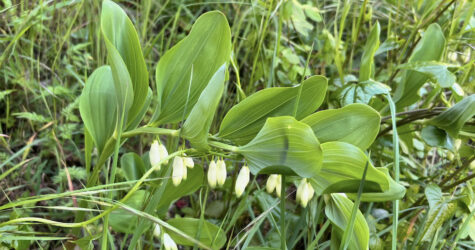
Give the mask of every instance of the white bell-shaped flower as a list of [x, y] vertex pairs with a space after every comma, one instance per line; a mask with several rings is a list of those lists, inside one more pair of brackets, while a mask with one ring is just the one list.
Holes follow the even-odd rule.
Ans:
[[180, 184], [183, 179], [186, 180], [187, 176], [187, 171], [185, 165], [184, 167], [184, 162], [182, 158], [182, 157], [177, 156], [176, 158], [175, 156], [173, 163], [172, 180], [174, 185], [177, 186]]
[[239, 173], [236, 181], [235, 190], [237, 197], [240, 197], [243, 193], [245, 189], [249, 182], [250, 178], [250, 171], [248, 166], [243, 166], [240, 171]]
[[[166, 148], [163, 144], [160, 143], [159, 147], [158, 148], [159, 153], [160, 157], [160, 159], [164, 159], [164, 158], [168, 157], [168, 152]], [[169, 161], [167, 160], [163, 162], [165, 163], [163, 164], [168, 164]]]
[[160, 152], [160, 146], [158, 140], [154, 140], [150, 148], [149, 155], [150, 163], [153, 169], [154, 168], [158, 168], [159, 171], [160, 169], [160, 162], [162, 158]]
[[217, 183], [219, 186], [223, 186], [225, 182], [227, 174], [226, 165], [224, 161], [224, 160], [220, 159], [222, 160], [218, 160], [216, 166], [217, 164]]
[[215, 188], [217, 183], [217, 165], [215, 161], [213, 160], [212, 160], [209, 165], [208, 170], [208, 175], [207, 173], [208, 181], [208, 182], [211, 188]]
[[178, 250], [178, 248], [176, 244], [170, 236], [166, 233], [163, 234], [163, 239], [162, 239], [164, 246], [165, 250]]
[[300, 183], [297, 189], [297, 202], [298, 202], [303, 206], [301, 207], [306, 207], [309, 201], [313, 198], [314, 192], [314, 190], [310, 183], [308, 182], [306, 178], [304, 178]]
[[192, 169], [194, 166], [194, 162], [192, 158], [190, 157], [183, 157], [184, 165], [189, 168]]
[[161, 229], [159, 225], [157, 224], [155, 224], [154, 231], [153, 230], [153, 235], [158, 238], [160, 238], [161, 233]]
[[271, 194], [276, 188], [277, 183], [277, 179], [278, 175], [276, 174], [271, 174], [268, 178], [266, 184], [266, 188], [267, 192]]

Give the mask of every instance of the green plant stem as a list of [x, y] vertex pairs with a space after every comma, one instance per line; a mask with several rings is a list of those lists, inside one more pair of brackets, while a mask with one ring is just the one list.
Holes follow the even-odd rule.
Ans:
[[286, 250], [286, 241], [285, 222], [285, 203], [286, 197], [285, 186], [286, 176], [284, 175], [282, 175], [281, 189], [280, 200], [280, 208], [281, 216], [280, 220], [281, 224], [280, 223], [281, 231], [280, 229], [281, 237], [281, 248], [282, 250]]

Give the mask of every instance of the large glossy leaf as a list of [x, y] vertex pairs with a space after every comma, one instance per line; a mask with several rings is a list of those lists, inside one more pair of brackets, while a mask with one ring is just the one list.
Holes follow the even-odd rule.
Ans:
[[379, 42], [380, 28], [379, 22], [376, 22], [371, 31], [367, 40], [364, 48], [362, 57], [361, 62], [359, 74], [359, 82], [368, 80], [373, 77], [375, 72], [374, 67], [374, 55], [377, 50], [379, 46]]
[[205, 149], [208, 147], [207, 142], [208, 135], [213, 119], [224, 89], [224, 85], [226, 65], [222, 65], [211, 79], [207, 86], [201, 94], [198, 100], [184, 124], [182, 130], [182, 135], [186, 138], [197, 148]]
[[300, 122], [289, 116], [268, 118], [266, 122], [254, 139], [247, 144], [238, 148], [237, 152], [242, 154], [249, 164], [251, 172], [254, 174], [260, 173], [273, 174], [296, 174], [302, 177], [311, 177], [318, 173], [321, 167], [322, 159], [322, 151], [318, 140], [309, 126], [304, 123]]
[[310, 126], [313, 130], [320, 142], [336, 141], [347, 142], [359, 147], [363, 150], [366, 150], [374, 141], [379, 131], [380, 123], [380, 117], [379, 113], [368, 105], [360, 104], [351, 104], [342, 108], [338, 109], [320, 111], [306, 117], [302, 121]]
[[[300, 85], [295, 87], [279, 87], [264, 89], [248, 97], [228, 111], [220, 126], [219, 136], [231, 140], [240, 145], [247, 143], [259, 132], [268, 117], [275, 117], [280, 116], [293, 115], [294, 108]], [[301, 83], [302, 91], [297, 111], [296, 118], [299, 120], [317, 110], [323, 101], [326, 93], [327, 85], [327, 79], [322, 76], [312, 76]]]
[[[154, 121], [159, 124], [177, 122], [182, 120], [189, 113], [210, 80], [217, 70], [230, 59], [231, 53], [231, 38], [230, 29], [225, 16], [221, 12], [215, 11], [204, 13], [198, 18], [193, 26], [189, 35], [168, 51], [161, 58], [156, 69], [156, 80], [159, 102], [159, 106], [157, 112], [154, 116]], [[188, 107], [184, 117], [185, 106]]]
[[[125, 233], [133, 233], [138, 220], [138, 216], [129, 212], [124, 209], [118, 209], [111, 212], [109, 219], [109, 224], [114, 231]], [[148, 192], [144, 190], [139, 190], [133, 194], [124, 204], [140, 211], [142, 207], [147, 196], [148, 196]]]
[[[148, 89], [148, 73], [137, 33], [132, 23], [120, 6], [109, 0], [103, 1], [101, 17], [101, 29], [106, 40], [106, 44], [110, 54], [110, 46], [114, 47], [123, 61], [130, 77], [134, 97], [130, 109], [128, 119], [130, 124], [140, 113], [146, 101]], [[127, 81], [123, 78], [120, 78], [120, 80]]]
[[322, 167], [319, 173], [310, 179], [310, 182], [314, 188], [317, 195], [328, 193], [341, 193], [345, 192], [350, 193], [357, 192], [359, 187], [367, 161], [368, 165], [363, 192], [381, 192], [389, 189], [389, 181], [385, 174], [374, 167], [368, 160], [367, 156], [357, 147], [345, 142], [327, 142], [321, 144], [323, 155], [323, 162]]
[[[403, 186], [394, 181], [389, 174], [388, 168], [380, 167], [376, 169], [384, 173], [389, 181], [389, 189], [385, 191], [381, 192], [370, 192], [361, 194], [360, 200], [364, 202], [378, 202], [398, 200], [402, 199], [404, 197], [406, 190]], [[357, 196], [356, 192], [351, 194], [347, 194], [351, 199], [355, 200]]]
[[[334, 231], [340, 240], [346, 227], [350, 220], [353, 207], [353, 202], [341, 194], [331, 194], [326, 201], [325, 212], [326, 215], [331, 222], [334, 227]], [[347, 249], [353, 249], [357, 250], [362, 249], [368, 249], [369, 245], [369, 229], [366, 220], [362, 214], [358, 209], [356, 216], [354, 227], [350, 237], [350, 241]]]
[[[200, 221], [200, 219], [190, 218], [173, 218], [175, 219], [168, 220], [167, 223], [181, 231], [187, 235], [197, 240], [213, 249], [221, 249], [225, 245], [226, 241], [226, 236], [221, 228], [205, 220]], [[163, 228], [172, 238], [177, 244], [182, 245], [189, 246], [193, 246], [196, 244], [170, 230]]]
[[449, 135], [455, 138], [457, 137], [460, 130], [467, 121], [472, 118], [475, 114], [475, 94], [472, 94], [456, 104], [449, 109], [443, 112], [431, 120], [430, 119], [429, 123], [447, 131]]
[[[438, 24], [435, 23], [430, 25], [424, 33], [421, 39], [414, 50], [407, 62], [411, 63], [427, 61], [439, 61], [446, 46], [445, 38], [441, 28]], [[398, 107], [404, 107], [412, 104], [419, 100], [418, 91], [429, 78], [426, 74], [412, 70], [406, 70], [403, 74], [402, 81], [397, 86], [394, 96], [395, 101]]]
[[204, 171], [202, 166], [196, 164], [192, 169], [188, 169], [188, 179], [184, 180], [176, 187], [172, 182], [173, 181], [168, 181], [164, 192], [156, 209], [160, 212], [164, 212], [168, 211], [170, 204], [175, 201], [184, 196], [189, 195], [195, 192], [203, 184], [204, 176]]
[[113, 134], [116, 127], [117, 117], [117, 101], [115, 93], [114, 82], [111, 69], [109, 66], [102, 66], [94, 71], [88, 79], [80, 97], [80, 102], [79, 106], [81, 117], [99, 152], [101, 153], [107, 141]]
[[145, 172], [146, 170], [145, 164], [140, 156], [133, 152], [123, 154], [120, 160], [120, 166], [123, 172], [125, 177], [128, 181], [132, 181], [140, 179]]
[[345, 85], [336, 91], [334, 95], [341, 105], [344, 106], [354, 103], [359, 103], [368, 104], [374, 96], [388, 93], [391, 89], [390, 87], [382, 83], [370, 79], [365, 81], [356, 83], [357, 82], [352, 82]]

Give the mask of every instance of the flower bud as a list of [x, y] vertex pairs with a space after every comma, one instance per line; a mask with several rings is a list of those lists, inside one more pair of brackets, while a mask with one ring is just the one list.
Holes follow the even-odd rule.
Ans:
[[267, 182], [266, 183], [266, 188], [267, 192], [271, 194], [276, 188], [277, 182], [277, 174], [271, 174], [268, 178]]
[[217, 164], [217, 183], [219, 186], [223, 186], [225, 182], [227, 174], [226, 167], [226, 165], [224, 161], [222, 160], [218, 160], [216, 166]]
[[166, 233], [163, 234], [163, 239], [162, 239], [164, 246], [165, 250], [178, 250], [178, 248], [176, 244], [170, 236]]
[[281, 197], [282, 180], [282, 175], [277, 175], [276, 182], [276, 188], [275, 186], [277, 196], [280, 197]]
[[213, 160], [212, 160], [209, 165], [208, 170], [208, 175], [207, 173], [208, 181], [208, 182], [211, 188], [215, 188], [217, 183], [217, 165], [215, 161]]
[[247, 166], [243, 166], [240, 171], [237, 178], [235, 188], [235, 190], [237, 197], [240, 197], [243, 193], [245, 189], [245, 188], [249, 182], [250, 178], [250, 171], [248, 167]]
[[192, 169], [194, 166], [194, 162], [192, 158], [190, 157], [183, 157], [184, 165], [189, 168]]
[[154, 168], [159, 168], [156, 170], [160, 170], [160, 162], [162, 158], [160, 152], [160, 146], [158, 140], [154, 140], [150, 148], [149, 155], [150, 163], [153, 169]]
[[185, 181], [187, 177], [186, 168], [184, 165], [182, 157], [181, 157], [178, 156], [174, 158], [173, 165], [172, 180], [174, 185], [177, 186], [181, 183], [182, 179], [185, 179]]
[[158, 238], [160, 237], [161, 233], [161, 229], [159, 225], [157, 224], [155, 224], [154, 231], [153, 230], [153, 235]]
[[308, 203], [312, 198], [314, 194], [314, 190], [310, 183], [309, 182], [308, 183], [306, 178], [303, 178], [300, 183], [297, 189], [296, 201], [300, 203], [303, 206], [301, 207], [306, 207]]
[[[168, 153], [166, 147], [162, 144], [160, 143], [159, 147], [158, 148], [159, 153], [160, 157], [160, 159], [164, 159], [164, 158], [168, 157]], [[164, 160], [164, 164], [168, 164], [169, 161], [167, 159], [165, 162]]]

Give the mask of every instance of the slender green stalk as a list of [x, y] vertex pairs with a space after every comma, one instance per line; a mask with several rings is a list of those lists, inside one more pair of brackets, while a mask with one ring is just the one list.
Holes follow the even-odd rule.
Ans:
[[285, 186], [286, 176], [284, 175], [282, 175], [281, 191], [280, 200], [281, 219], [280, 217], [281, 226], [280, 224], [281, 230], [280, 228], [281, 235], [280, 233], [281, 239], [281, 248], [282, 250], [286, 250], [286, 239], [285, 220], [285, 206], [286, 194], [285, 190], [286, 184]]

